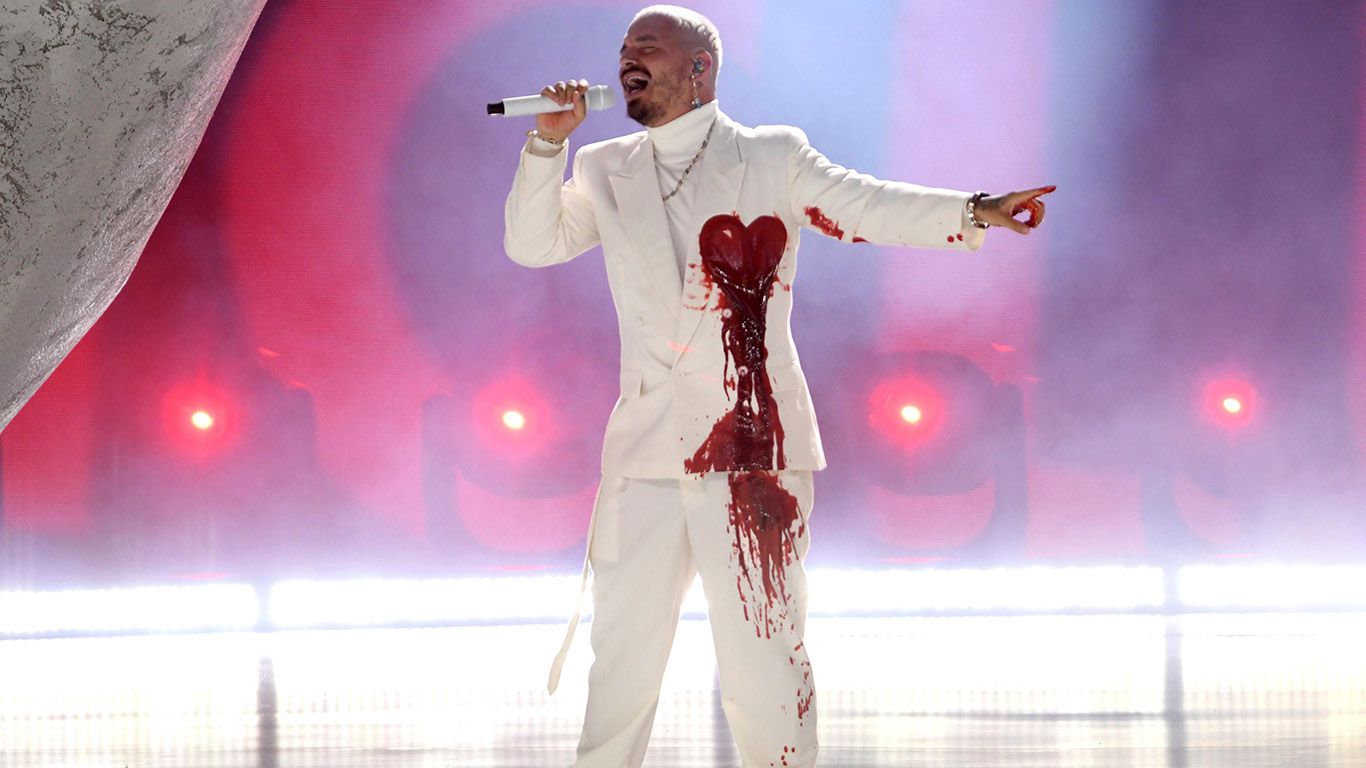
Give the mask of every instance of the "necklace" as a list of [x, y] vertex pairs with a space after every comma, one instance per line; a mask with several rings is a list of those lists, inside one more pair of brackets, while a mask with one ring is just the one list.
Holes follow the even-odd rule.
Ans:
[[716, 123], [715, 118], [710, 126], [704, 139], [698, 151], [682, 174], [675, 188], [668, 194], [663, 196], [662, 199], [665, 203], [678, 194], [687, 178], [698, 162], [707, 147]]

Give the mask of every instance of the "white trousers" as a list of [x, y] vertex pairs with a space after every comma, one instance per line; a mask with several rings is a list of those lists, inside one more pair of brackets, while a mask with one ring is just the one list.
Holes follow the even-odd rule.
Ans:
[[817, 744], [814, 684], [803, 638], [807, 592], [802, 563], [809, 545], [808, 521], [812, 503], [812, 472], [784, 471], [775, 474], [782, 489], [795, 498], [800, 517], [779, 530], [755, 531], [753, 525], [736, 525], [731, 479], [725, 472], [691, 476], [680, 480], [650, 480], [604, 477], [598, 501], [589, 556], [594, 576], [591, 642], [596, 657], [590, 672], [588, 702], [575, 768], [638, 768], [643, 761], [682, 602], [695, 574], [700, 574], [707, 601], [720, 678], [722, 707], [746, 768], [806, 768], [815, 764]]

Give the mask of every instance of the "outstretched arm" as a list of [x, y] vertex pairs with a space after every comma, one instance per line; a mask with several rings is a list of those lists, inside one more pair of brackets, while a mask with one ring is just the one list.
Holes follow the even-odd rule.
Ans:
[[[1037, 198], [1054, 190], [1054, 186], [1003, 195], [976, 197], [972, 193], [883, 180], [834, 164], [807, 143], [805, 135], [793, 128], [793, 147], [789, 156], [789, 187], [794, 215], [818, 231], [844, 241], [933, 247], [980, 248], [984, 238], [984, 229], [974, 225], [974, 218], [969, 216], [968, 200], [972, 200], [976, 224], [1002, 226], [1024, 234], [1043, 221], [1043, 202]], [[1017, 221], [1011, 216], [1026, 211], [1031, 215], [1027, 221]]]

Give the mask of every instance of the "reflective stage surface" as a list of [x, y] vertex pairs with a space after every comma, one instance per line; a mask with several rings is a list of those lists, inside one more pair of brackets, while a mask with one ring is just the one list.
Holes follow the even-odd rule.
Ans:
[[[927, 766], [1237, 766], [1352, 767], [1366, 765], [1366, 615], [1249, 615], [813, 619], [808, 641], [817, 677], [823, 765], [844, 768]], [[583, 632], [556, 697], [543, 694], [546, 670], [562, 634], [559, 626], [529, 626], [0, 641], [0, 765], [30, 768], [283, 766], [419, 768], [568, 766], [573, 758], [590, 654]], [[665, 682], [647, 766], [739, 766], [721, 713], [707, 625], [702, 621], [683, 621]]]

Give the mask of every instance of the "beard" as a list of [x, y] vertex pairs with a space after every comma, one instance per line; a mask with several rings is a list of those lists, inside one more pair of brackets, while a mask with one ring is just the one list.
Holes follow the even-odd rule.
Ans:
[[643, 126], [650, 127], [658, 126], [677, 100], [690, 101], [684, 87], [687, 77], [674, 77], [663, 77], [652, 81], [648, 89], [650, 93], [643, 97], [627, 103], [627, 116]]

